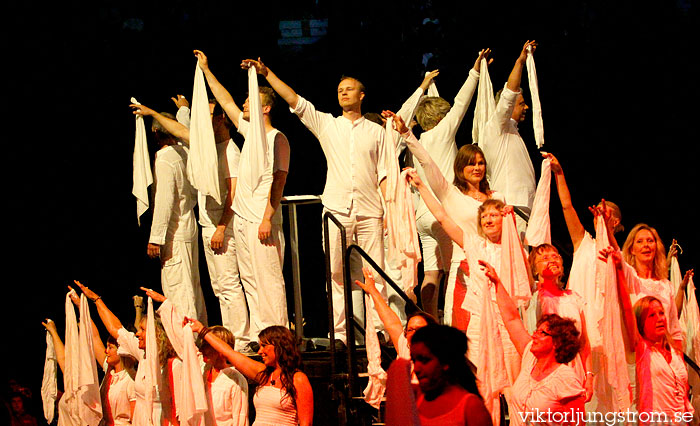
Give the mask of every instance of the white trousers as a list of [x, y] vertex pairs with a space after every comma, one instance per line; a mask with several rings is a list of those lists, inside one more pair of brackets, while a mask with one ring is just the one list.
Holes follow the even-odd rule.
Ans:
[[161, 284], [163, 293], [175, 306], [178, 312], [185, 316], [198, 319], [202, 324], [207, 324], [207, 317], [206, 308], [200, 282], [198, 263], [198, 239], [192, 241], [170, 241], [161, 246], [160, 250], [161, 266]]
[[240, 351], [250, 342], [249, 333], [248, 311], [245, 294], [240, 280], [232, 219], [225, 231], [222, 251], [217, 253], [211, 249], [211, 240], [216, 228], [202, 227], [202, 237], [209, 275], [213, 292], [218, 299], [221, 313], [222, 325], [232, 332], [235, 338], [235, 349]]
[[286, 299], [285, 284], [282, 272], [285, 242], [281, 224], [273, 224], [269, 241], [265, 242], [270, 245], [262, 244], [258, 238], [258, 232], [259, 224], [248, 221], [237, 214], [234, 217], [234, 231], [240, 278], [245, 294], [250, 315], [249, 326], [249, 337], [251, 341], [257, 341], [259, 332], [268, 326], [277, 325], [288, 327], [287, 304]]
[[[386, 287], [387, 301], [389, 306], [398, 316], [403, 326], [405, 327], [407, 319], [405, 308], [406, 302], [392, 287], [387, 284]], [[385, 260], [384, 265], [384, 269], [388, 276], [397, 284], [401, 287], [402, 279], [402, 274], [398, 262], [391, 260], [388, 256], [388, 237], [386, 234], [383, 239], [384, 249], [384, 256]]]
[[[349, 215], [333, 211], [331, 212], [345, 228], [347, 244], [357, 243], [378, 265], [384, 265], [383, 219], [356, 215], [353, 207]], [[347, 343], [347, 330], [344, 300], [344, 280], [342, 270], [343, 256], [341, 233], [335, 224], [329, 221], [329, 241], [332, 287], [333, 314], [335, 338]], [[353, 283], [356, 279], [364, 281], [361, 269], [363, 265], [368, 266], [357, 253], [353, 252], [351, 259], [352, 294], [353, 314], [356, 320], [364, 327], [364, 299], [363, 290]], [[385, 300], [387, 299], [385, 285], [378, 273], [373, 273], [376, 281], [376, 286]], [[372, 309], [374, 322], [377, 331], [383, 331], [383, 325], [377, 314], [375, 309]], [[330, 210], [324, 209], [324, 213]]]

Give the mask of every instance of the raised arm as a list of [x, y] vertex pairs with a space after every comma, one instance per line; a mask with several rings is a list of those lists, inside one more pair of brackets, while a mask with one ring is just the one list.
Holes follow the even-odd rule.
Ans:
[[150, 116], [161, 124], [165, 130], [175, 137], [185, 142], [189, 142], [189, 129], [184, 125], [175, 120], [166, 117], [150, 108], [149, 108], [144, 105], [134, 104], [130, 104], [130, 107], [133, 108], [133, 112], [135, 115]]
[[232, 121], [237, 129], [241, 112], [241, 111], [226, 88], [218, 81], [211, 71], [208, 65], [208, 60], [205, 54], [199, 50], [194, 50], [195, 57], [197, 57], [199, 66], [202, 70], [212, 93], [227, 115]]
[[550, 160], [551, 165], [551, 169], [555, 177], [556, 185], [565, 220], [574, 249], [574, 253], [578, 249], [585, 235], [585, 230], [573, 206], [569, 189], [564, 176], [563, 170], [557, 158], [550, 153], [542, 152], [543, 157]]
[[367, 268], [363, 267], [362, 269], [365, 281], [363, 282], [356, 280], [355, 283], [366, 293], [371, 297], [378, 315], [384, 326], [395, 348], [399, 348], [399, 339], [404, 330], [400, 319], [396, 313], [389, 307], [379, 291], [375, 288], [375, 281], [371, 271]]
[[527, 60], [527, 53], [528, 47], [531, 47], [533, 52], [536, 48], [537, 44], [534, 40], [530, 41], [528, 40], [524, 45], [518, 58], [515, 63], [513, 68], [508, 78], [506, 86], [508, 89], [514, 92], [520, 92], [520, 87], [522, 72]]
[[[102, 368], [105, 358], [106, 358], [105, 347], [102, 341], [98, 330], [94, 322], [95, 321], [91, 321], [91, 328], [93, 344], [93, 351], [98, 367]], [[75, 291], [71, 291], [69, 295], [74, 305], [80, 310], [80, 298]], [[72, 290], [71, 286], [67, 287]]]
[[87, 298], [95, 304], [100, 318], [105, 326], [109, 334], [116, 339], [118, 336], [118, 332], [123, 326], [119, 319], [109, 310], [101, 296], [99, 296], [93, 291], [76, 280], [73, 281], [80, 289], [84, 293]]
[[59, 335], [56, 328], [55, 322], [47, 318], [42, 324], [50, 334], [54, 345], [54, 349], [56, 353], [57, 362], [62, 372], [65, 372], [65, 348], [64, 344]]
[[258, 60], [248, 59], [242, 61], [241, 66], [243, 69], [247, 69], [251, 66], [255, 66], [257, 73], [265, 77], [270, 85], [278, 94], [281, 98], [285, 100], [292, 109], [296, 108], [298, 97], [297, 93], [290, 87], [276, 76], [277, 75], [264, 65], [264, 64], [259, 57]]
[[494, 268], [485, 261], [481, 260], [478, 263], [485, 268], [485, 273], [488, 279], [495, 284], [496, 292], [496, 299], [504, 324], [513, 343], [518, 353], [522, 356], [527, 346], [532, 339], [527, 330], [519, 314], [517, 307], [505, 289]]
[[443, 229], [453, 241], [463, 248], [464, 240], [464, 234], [462, 230], [447, 213], [442, 205], [428, 189], [422, 181], [415, 170], [410, 170], [407, 174], [407, 178], [411, 184], [419, 190], [421, 197], [428, 208], [438, 222], [439, 222]]

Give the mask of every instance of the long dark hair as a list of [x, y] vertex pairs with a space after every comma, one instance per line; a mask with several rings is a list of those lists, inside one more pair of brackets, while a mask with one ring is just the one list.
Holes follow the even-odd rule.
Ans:
[[[293, 381], [294, 375], [297, 371], [301, 371], [302, 364], [295, 337], [288, 328], [281, 326], [271, 326], [262, 330], [258, 336], [260, 344], [270, 344], [274, 346], [277, 363], [281, 369], [280, 380], [282, 387], [285, 391], [285, 395], [291, 398], [294, 405], [296, 408], [296, 392]], [[274, 370], [273, 366], [266, 366], [266, 368], [257, 375], [255, 380], [258, 384], [265, 383], [269, 380]]]
[[442, 364], [448, 366], [447, 377], [448, 382], [458, 385], [481, 398], [477, 385], [475, 375], [473, 369], [473, 365], [467, 360], [466, 355], [468, 347], [467, 337], [463, 332], [453, 327], [442, 325], [431, 324], [421, 328], [415, 332], [412, 338], [411, 344], [423, 343], [438, 360]]
[[[455, 158], [453, 166], [454, 172], [454, 177], [453, 184], [462, 192], [466, 194], [469, 188], [467, 181], [464, 176], [464, 168], [467, 166], [476, 164], [476, 155], [479, 154], [484, 160], [484, 164], [486, 167], [486, 158], [482, 150], [476, 145], [468, 144], [461, 147], [458, 151]], [[485, 176], [479, 183], [479, 191], [488, 195], [490, 191], [489, 183]]]

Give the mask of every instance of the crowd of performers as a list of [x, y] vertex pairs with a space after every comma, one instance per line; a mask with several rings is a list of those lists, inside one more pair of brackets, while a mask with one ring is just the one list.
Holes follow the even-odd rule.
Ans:
[[[47, 359], [43, 390], [47, 419], [51, 422], [56, 392], [54, 359], [64, 375], [64, 393], [58, 404], [58, 425], [245, 425], [249, 422], [248, 385], [254, 383], [254, 425], [310, 425], [313, 420], [314, 395], [289, 326], [282, 271], [284, 247], [280, 204], [289, 168], [291, 142], [271, 124], [270, 112], [280, 97], [320, 143], [329, 168], [321, 203], [344, 225], [348, 243], [357, 242], [414, 299], [418, 294], [424, 311], [407, 316], [402, 301], [366, 263], [353, 287], [354, 313], [365, 320], [369, 378], [364, 398], [375, 407], [386, 397], [386, 424], [399, 425], [499, 424], [505, 411], [511, 424], [582, 424], [592, 413], [636, 415], [641, 423], [687, 424], [696, 419], [689, 397], [689, 375], [682, 353], [700, 362], [699, 318], [692, 270], [680, 275], [675, 241], [668, 255], [654, 227], [644, 224], [634, 226], [620, 249], [615, 234], [623, 229], [620, 207], [606, 200], [591, 208], [596, 235], [587, 233], [572, 203], [561, 163], [544, 151], [540, 183], [518, 128], [530, 109], [522, 93], [521, 76], [527, 68], [536, 140], [541, 148], [543, 133], [533, 54], [538, 44], [526, 42], [503, 89], [494, 93], [488, 73], [490, 49], [482, 49], [452, 105], [438, 95], [434, 80], [438, 72], [431, 72], [396, 113], [361, 114], [365, 88], [357, 78], [343, 76], [336, 90], [341, 116], [321, 112], [284, 82], [260, 60], [244, 60], [251, 95], [240, 108], [210, 70], [206, 54], [194, 50], [197, 62], [191, 107], [181, 94], [175, 99], [177, 114], [159, 113], [131, 99], [137, 127], [134, 157], [134, 188], [139, 216], [150, 207], [147, 187], [152, 184], [154, 206], [148, 254], [161, 260], [162, 293], [143, 288], [147, 299], [137, 298], [138, 314], [133, 327], [115, 316], [97, 290], [77, 282], [66, 297], [66, 332], [62, 341], [52, 320], [47, 320]], [[329, 228], [334, 333], [341, 348], [348, 338], [344, 307], [341, 236], [336, 227]], [[575, 252], [567, 283], [561, 256], [550, 240], [549, 199], [552, 174]], [[196, 204], [210, 279], [221, 310], [222, 325], [209, 327], [198, 274], [198, 230], [193, 210]], [[457, 148], [455, 136], [478, 87], [472, 134], [475, 143]], [[398, 354], [387, 373], [380, 366], [378, 333], [388, 338]], [[152, 138], [159, 147], [151, 174], [143, 116], [152, 116]], [[92, 301], [109, 338], [104, 346], [89, 309]], [[241, 151], [230, 137], [232, 126], [246, 138]], [[446, 283], [443, 315], [437, 315], [441, 280]], [[398, 157], [406, 147], [409, 166], [401, 172]], [[423, 283], [417, 283], [417, 262], [423, 262]], [[98, 382], [97, 365], [105, 369], [102, 383]], [[412, 132], [416, 123], [423, 130], [417, 139]], [[257, 86], [260, 74], [270, 86]], [[207, 99], [207, 85], [216, 100]], [[631, 418], [615, 417], [622, 424]]]

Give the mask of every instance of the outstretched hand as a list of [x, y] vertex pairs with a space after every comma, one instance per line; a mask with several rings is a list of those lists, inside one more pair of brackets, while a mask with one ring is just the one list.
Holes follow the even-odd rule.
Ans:
[[76, 280], [74, 280], [74, 282], [80, 289], [85, 296], [92, 301], [95, 302], [100, 298], [95, 292], [91, 290], [86, 286]]
[[478, 263], [482, 267], [484, 272], [486, 276], [493, 284], [497, 286], [501, 284], [500, 279], [494, 267], [487, 262], [483, 260], [479, 260]]
[[552, 172], [556, 174], [562, 173], [563, 170], [558, 160], [553, 154], [546, 152], [542, 151], [544, 152], [541, 152], [543, 158], [548, 159], [550, 162], [550, 167]]
[[200, 332], [204, 329], [204, 325], [199, 321], [195, 319], [184, 317], [183, 323], [182, 325], [190, 324], [191, 327], [193, 332], [199, 333]]
[[607, 246], [609, 247], [600, 250], [598, 259], [606, 263], [609, 256], [612, 260], [614, 265], [617, 270], [621, 270], [622, 266], [622, 261], [621, 256], [619, 251], [615, 249], [611, 246]]
[[80, 297], [77, 293], [71, 286], [67, 286], [69, 291], [68, 294], [71, 300], [75, 306], [79, 307], [80, 305]]
[[370, 295], [379, 291], [375, 288], [375, 281], [372, 272], [369, 268], [363, 266], [362, 270], [364, 278], [364, 283], [358, 280], [354, 282], [366, 293]]
[[406, 169], [403, 169], [407, 171], [406, 176], [407, 181], [414, 187], [416, 188], [420, 188], [423, 184], [423, 183], [416, 170], [417, 169], [411, 168], [404, 168]]
[[202, 51], [198, 50], [193, 50], [194, 56], [197, 58], [199, 67], [204, 71], [208, 70], [208, 59], [204, 53]]
[[477, 58], [473, 67], [475, 71], [480, 72], [481, 60], [483, 59], [487, 59], [487, 66], [491, 64], [494, 60], [492, 58], [488, 58], [491, 52], [491, 48], [488, 48], [480, 50]]
[[427, 89], [434, 78], [436, 78], [439, 74], [439, 70], [434, 70], [429, 72], [425, 75], [424, 79], [421, 84], [420, 87], [423, 91], [427, 90]]
[[520, 55], [518, 59], [524, 62], [527, 58], [528, 48], [531, 48], [533, 55], [538, 45], [535, 40], [530, 41], [529, 39], [524, 45]]
[[140, 287], [140, 289], [144, 291], [148, 297], [149, 297], [153, 300], [160, 303], [164, 302], [166, 299], [166, 297], [159, 293], [151, 289], [146, 288], [144, 287]]
[[182, 107], [189, 107], [189, 103], [185, 97], [184, 95], [178, 94], [174, 97], [171, 97], [171, 99], [175, 104], [178, 109]]
[[53, 334], [57, 334], [57, 331], [55, 323], [53, 320], [47, 318], [42, 323], [46, 330]]
[[252, 59], [246, 59], [242, 61], [241, 66], [242, 69], [248, 69], [252, 66], [255, 66], [256, 72], [262, 76], [267, 77], [269, 70], [262, 61], [260, 57], [258, 57], [257, 61]]
[[409, 130], [402, 118], [400, 116], [389, 110], [382, 111], [382, 116], [386, 118], [393, 118], [393, 128], [401, 134], [406, 134]]
[[155, 114], [155, 111], [141, 104], [133, 104], [133, 103], [129, 105], [133, 110], [133, 114], [138, 115], [147, 116], [151, 116]]

